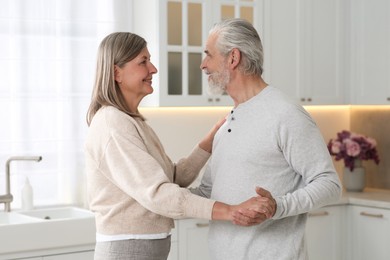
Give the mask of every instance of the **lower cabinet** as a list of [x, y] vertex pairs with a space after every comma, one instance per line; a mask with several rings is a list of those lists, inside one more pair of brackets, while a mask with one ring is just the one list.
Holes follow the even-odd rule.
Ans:
[[210, 259], [208, 248], [208, 239], [209, 221], [205, 220], [195, 219], [186, 219], [178, 221], [178, 260], [200, 260], [198, 259], [206, 260]]
[[[305, 234], [308, 254], [310, 260], [365, 260], [369, 259], [376, 260], [390, 260], [390, 209], [386, 209], [342, 204], [342, 205], [327, 206], [309, 213], [307, 223]], [[187, 219], [183, 220], [178, 220], [172, 238], [172, 245], [169, 260], [209, 260], [210, 258], [208, 251], [208, 236], [209, 222], [205, 220], [193, 219]]]
[[[346, 250], [344, 244], [346, 233], [345, 223], [344, 222], [346, 211], [345, 205], [333, 206], [325, 207], [309, 213], [306, 230], [306, 239], [308, 250], [309, 259], [312, 260], [342, 260], [346, 259]], [[205, 220], [193, 219], [185, 219], [176, 221], [177, 242], [174, 238], [174, 233], [173, 231], [171, 251], [168, 260], [209, 260], [210, 258], [208, 251], [208, 238], [209, 222]]]
[[350, 245], [349, 243], [350, 260], [364, 260], [368, 259], [377, 260], [386, 260], [390, 259], [390, 209], [385, 209], [368, 207], [358, 206], [348, 206], [348, 218], [350, 221], [348, 228], [350, 237], [349, 236]]
[[331, 206], [322, 208], [308, 213], [308, 218], [306, 228], [306, 242], [309, 259], [318, 260], [330, 260], [328, 259], [337, 260], [346, 259], [344, 244], [346, 232], [345, 224], [342, 222], [345, 218], [345, 205], [340, 206]]

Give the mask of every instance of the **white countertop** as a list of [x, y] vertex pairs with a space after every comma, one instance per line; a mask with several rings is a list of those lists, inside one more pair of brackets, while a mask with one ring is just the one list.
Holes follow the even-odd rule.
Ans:
[[386, 209], [390, 209], [390, 190], [382, 190], [367, 188], [362, 192], [344, 192], [340, 201], [334, 204], [335, 205], [339, 204], [344, 205], [352, 205], [372, 207], [382, 208]]

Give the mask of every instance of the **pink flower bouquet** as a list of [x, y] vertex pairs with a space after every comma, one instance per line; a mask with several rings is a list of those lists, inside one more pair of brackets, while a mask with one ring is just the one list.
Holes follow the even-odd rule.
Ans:
[[352, 172], [355, 167], [355, 159], [366, 160], [374, 160], [377, 165], [380, 160], [376, 148], [377, 143], [376, 143], [375, 139], [348, 131], [344, 130], [341, 132], [337, 133], [337, 139], [331, 139], [328, 144], [328, 149], [331, 155], [335, 157], [335, 161], [343, 159], [344, 161], [345, 167], [348, 167]]

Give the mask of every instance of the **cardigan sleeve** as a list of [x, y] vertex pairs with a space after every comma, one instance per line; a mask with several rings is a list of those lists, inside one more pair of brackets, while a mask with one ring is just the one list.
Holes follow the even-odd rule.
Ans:
[[215, 201], [206, 199], [195, 195], [191, 193], [186, 189], [180, 188], [177, 184], [171, 183], [161, 166], [150, 154], [141, 139], [138, 131], [135, 126], [127, 125], [125, 131], [121, 130], [124, 128], [122, 121], [121, 129], [115, 128], [111, 128], [109, 140], [105, 146], [102, 159], [98, 162], [100, 171], [116, 186], [147, 209], [157, 214], [172, 218], [182, 218], [189, 217], [196, 218], [211, 219], [213, 206]]
[[190, 191], [194, 194], [204, 197], [209, 198], [211, 197], [212, 187], [212, 182], [211, 173], [210, 162], [206, 165], [206, 169], [203, 176], [202, 175], [201, 183], [198, 187], [192, 188], [190, 188]]
[[197, 144], [196, 146], [188, 157], [182, 159], [177, 162], [175, 166], [174, 181], [177, 184], [182, 187], [188, 187], [198, 176], [203, 167], [206, 163], [210, 156], [210, 153], [201, 149]]

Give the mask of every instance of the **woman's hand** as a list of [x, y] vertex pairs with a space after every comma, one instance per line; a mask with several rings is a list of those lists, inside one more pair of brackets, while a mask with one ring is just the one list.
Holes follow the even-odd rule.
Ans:
[[212, 146], [215, 134], [224, 123], [225, 123], [226, 119], [227, 118], [222, 118], [224, 119], [219, 120], [212, 128], [199, 144], [199, 147], [204, 150], [210, 153], [212, 152]]

